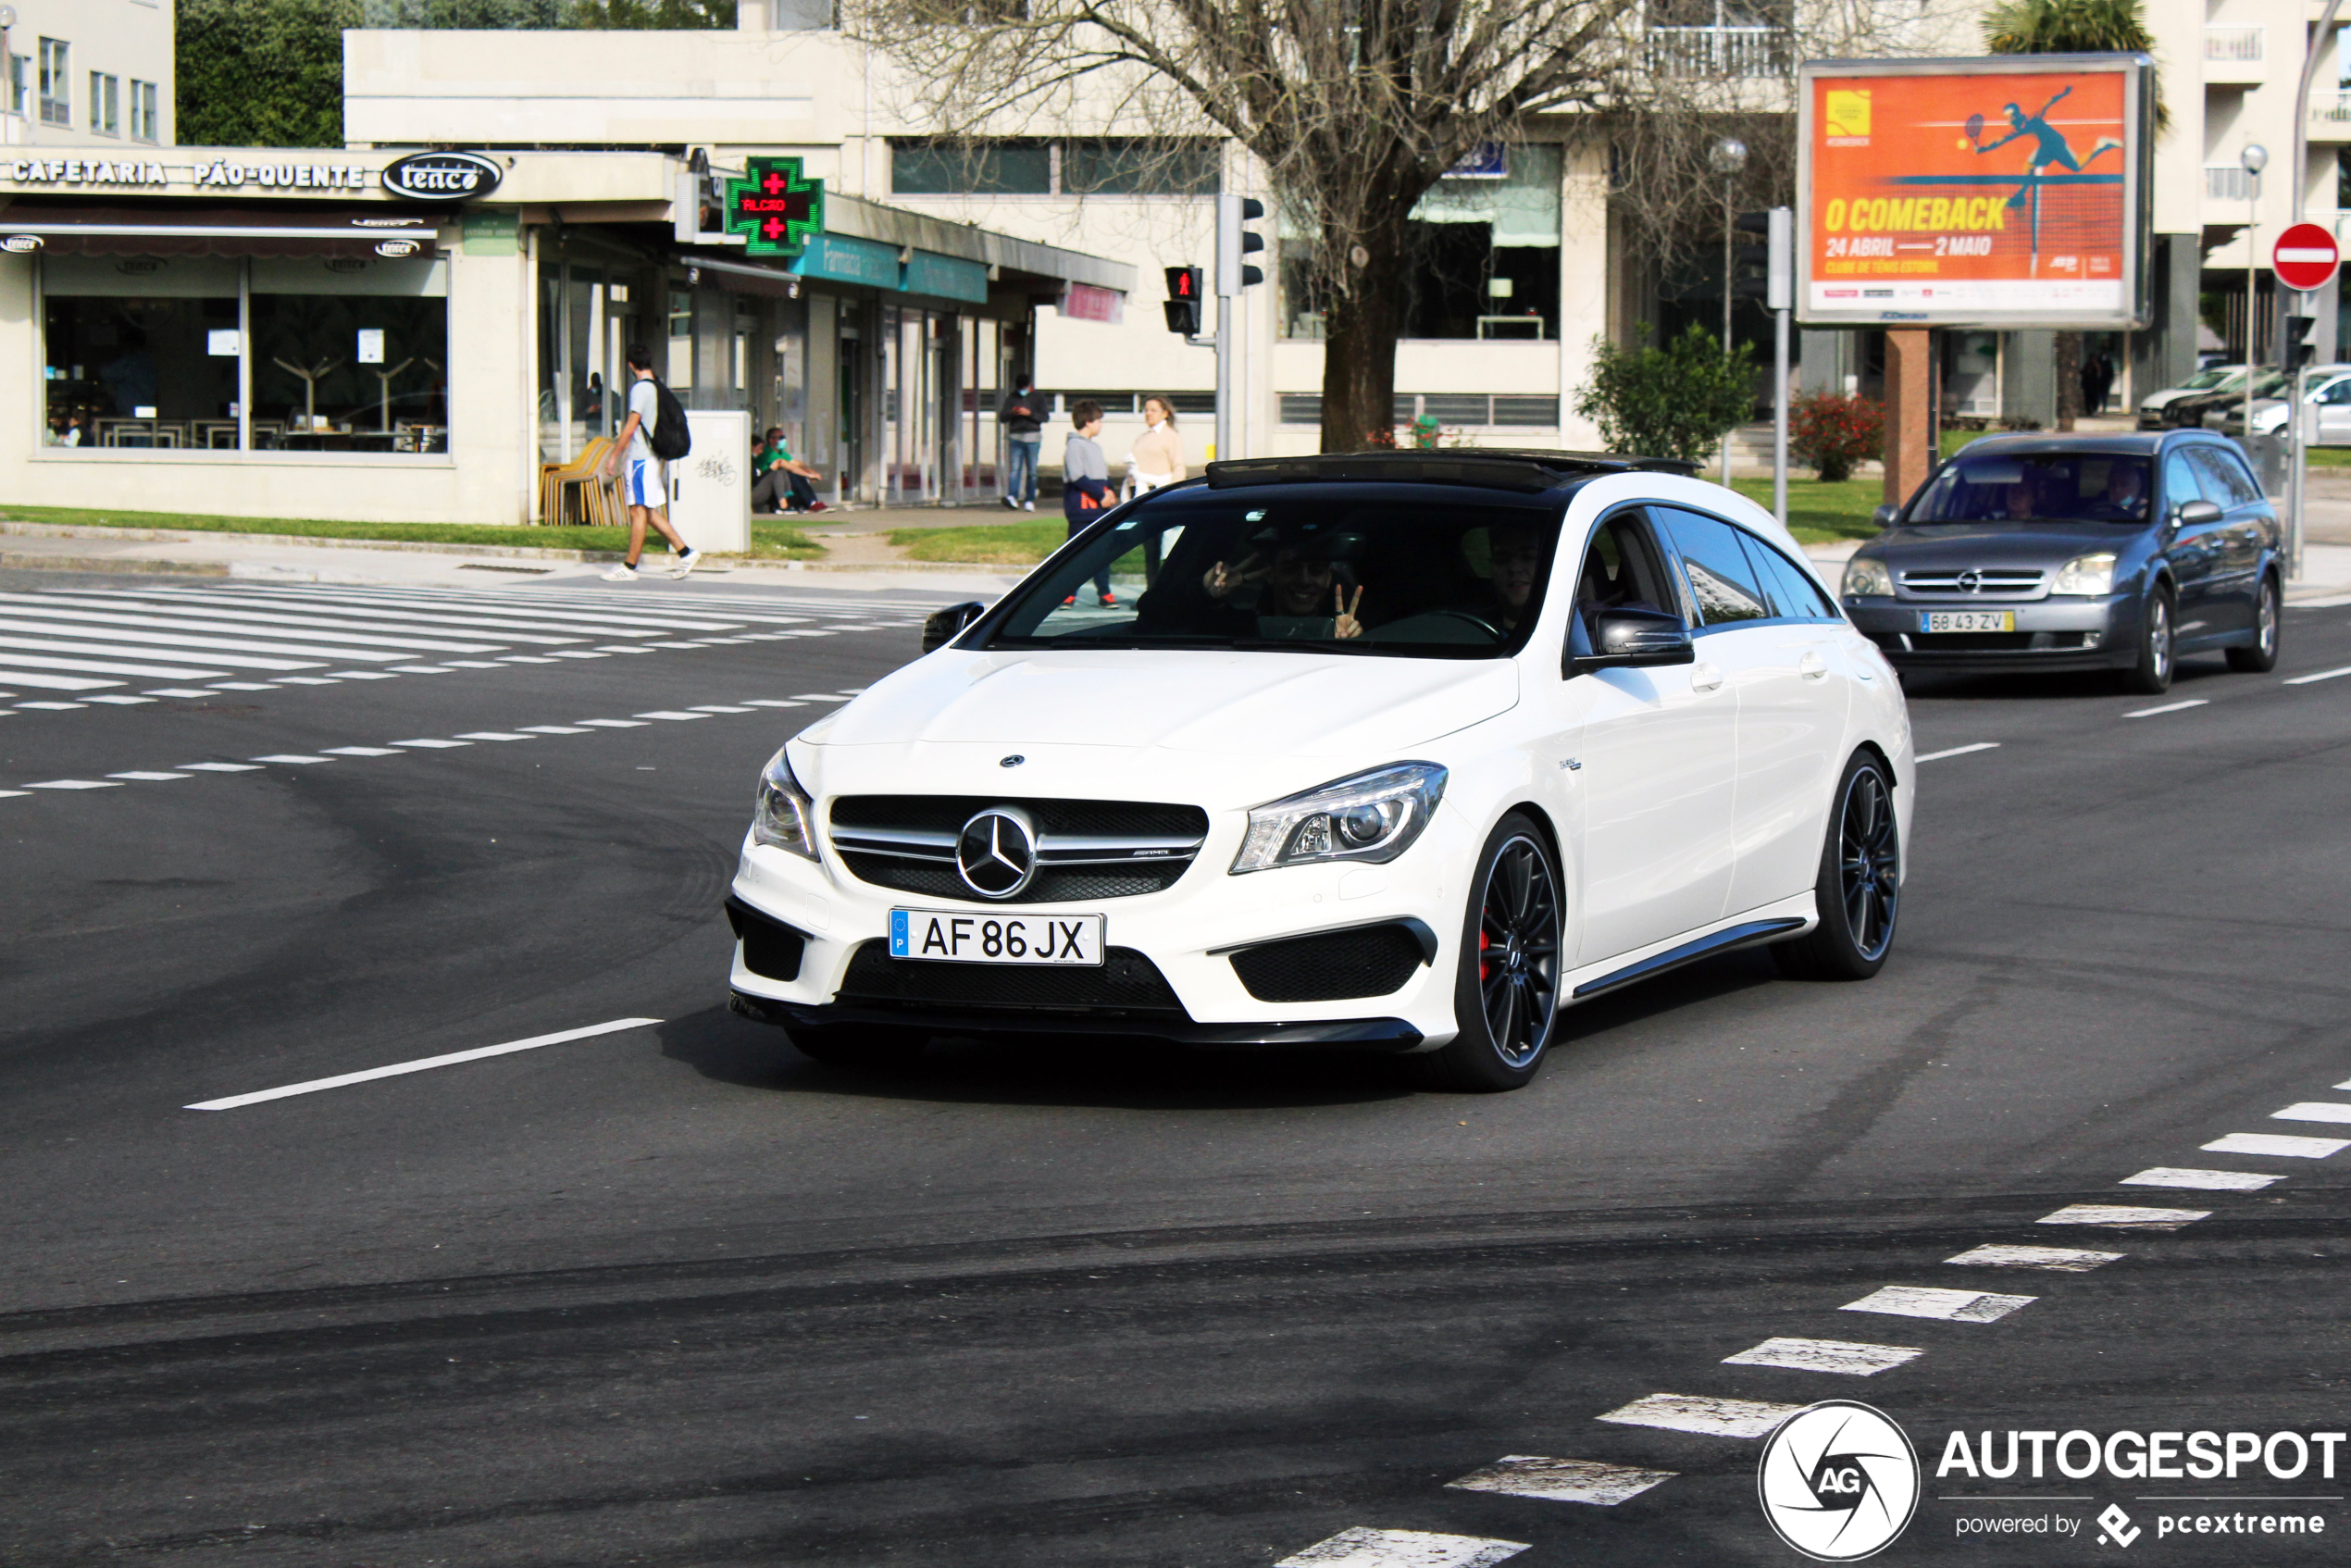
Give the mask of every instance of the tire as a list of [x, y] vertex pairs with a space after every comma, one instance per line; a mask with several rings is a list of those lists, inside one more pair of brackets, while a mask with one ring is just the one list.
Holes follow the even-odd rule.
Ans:
[[1890, 774], [1875, 754], [1863, 750], [1849, 760], [1835, 791], [1814, 891], [1820, 918], [1812, 932], [1771, 948], [1781, 972], [1793, 977], [1829, 980], [1863, 980], [1879, 973], [1892, 946], [1898, 913], [1902, 865], [1898, 825], [1894, 814]]
[[2249, 645], [2226, 650], [2227, 665], [2235, 671], [2249, 673], [2267, 673], [2276, 668], [2281, 640], [2281, 592], [2276, 576], [2265, 573], [2258, 591], [2255, 616], [2255, 641]]
[[2123, 675], [2123, 689], [2135, 694], [2158, 695], [2168, 691], [2172, 683], [2176, 656], [2172, 598], [2169, 589], [2159, 585], [2151, 590], [2143, 607], [2137, 662]]
[[791, 1027], [788, 1031], [793, 1045], [804, 1055], [823, 1064], [844, 1069], [886, 1072], [902, 1070], [912, 1065], [927, 1047], [929, 1036], [922, 1030], [883, 1026], [841, 1025], [823, 1027]]
[[1558, 863], [1542, 833], [1528, 817], [1514, 812], [1505, 815], [1492, 831], [1478, 859], [1464, 915], [1454, 1004], [1459, 1030], [1451, 1043], [1412, 1059], [1429, 1087], [1477, 1092], [1516, 1089], [1533, 1080], [1557, 1032], [1564, 973], [1564, 913]]

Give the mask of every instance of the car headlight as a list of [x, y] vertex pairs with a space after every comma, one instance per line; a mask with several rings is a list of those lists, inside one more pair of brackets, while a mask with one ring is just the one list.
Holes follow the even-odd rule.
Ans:
[[2111, 592], [2117, 556], [2112, 553], [2097, 553], [2075, 557], [2063, 564], [2053, 576], [2050, 593], [2069, 595], [2105, 595]]
[[1423, 833], [1442, 797], [1449, 771], [1436, 764], [1410, 762], [1387, 765], [1251, 809], [1247, 834], [1229, 871], [1235, 875], [1287, 865], [1337, 861], [1390, 862]]
[[815, 840], [813, 801], [792, 773], [785, 751], [780, 748], [762, 771], [755, 798], [753, 835], [755, 842], [784, 850], [815, 860], [819, 859]]
[[1842, 580], [1842, 595], [1849, 597], [1871, 596], [1892, 596], [1894, 592], [1890, 571], [1883, 561], [1874, 558], [1856, 557], [1847, 562]]

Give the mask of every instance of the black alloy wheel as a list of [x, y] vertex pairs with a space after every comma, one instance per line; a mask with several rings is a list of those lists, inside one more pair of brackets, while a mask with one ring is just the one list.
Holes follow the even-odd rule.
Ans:
[[2171, 600], [2169, 589], [2159, 584], [2150, 590], [2142, 608], [2138, 660], [2124, 675], [2125, 690], [2137, 694], [2157, 695], [2169, 691], [2172, 681], [2175, 659], [2175, 638]]
[[1549, 846], [1532, 821], [1516, 812], [1504, 816], [1488, 839], [1471, 886], [1457, 979], [1455, 1010], [1459, 1031], [1449, 1044], [1420, 1058], [1434, 1087], [1489, 1092], [1520, 1088], [1534, 1077], [1556, 1031], [1563, 975], [1563, 916], [1559, 873]]
[[1857, 752], [1842, 776], [1832, 811], [1815, 890], [1819, 924], [1805, 936], [1773, 946], [1773, 955], [1783, 972], [1797, 977], [1823, 979], [1866, 979], [1883, 967], [1895, 935], [1901, 890], [1901, 847], [1889, 773], [1873, 753]]
[[2274, 669], [2279, 659], [2282, 596], [2277, 578], [2265, 572], [2257, 595], [2253, 641], [2245, 646], [2230, 648], [2225, 653], [2230, 668], [2245, 673], [2266, 673]]

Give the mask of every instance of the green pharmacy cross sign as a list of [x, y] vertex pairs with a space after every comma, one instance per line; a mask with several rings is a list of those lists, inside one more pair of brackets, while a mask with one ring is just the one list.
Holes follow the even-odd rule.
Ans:
[[746, 236], [748, 255], [790, 260], [801, 256], [809, 236], [823, 231], [823, 181], [803, 177], [800, 157], [752, 157], [747, 160], [747, 178], [727, 180], [724, 224], [727, 231]]

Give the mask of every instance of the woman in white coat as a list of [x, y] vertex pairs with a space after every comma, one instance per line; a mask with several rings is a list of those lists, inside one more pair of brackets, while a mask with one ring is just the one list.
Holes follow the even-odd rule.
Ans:
[[1129, 499], [1182, 479], [1186, 475], [1181, 441], [1176, 430], [1176, 417], [1168, 400], [1155, 395], [1144, 399], [1145, 430], [1135, 440], [1127, 458], [1122, 499]]

